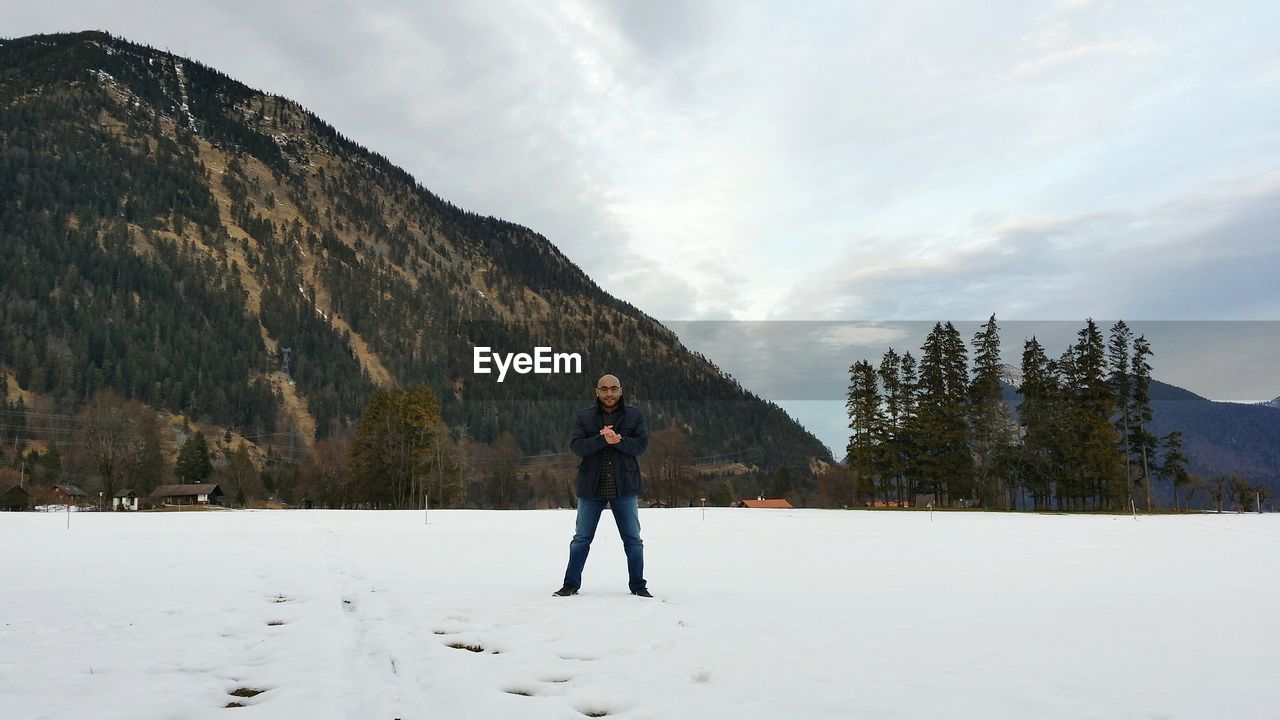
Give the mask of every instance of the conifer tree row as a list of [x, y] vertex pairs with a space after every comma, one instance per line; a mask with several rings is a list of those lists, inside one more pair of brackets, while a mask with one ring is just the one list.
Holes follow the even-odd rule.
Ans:
[[1158, 439], [1146, 430], [1152, 420], [1150, 392], [1151, 347], [1143, 335], [1134, 339], [1126, 323], [1116, 323], [1108, 343], [1095, 322], [1088, 319], [1073, 343], [1057, 360], [1051, 360], [1035, 336], [1025, 340], [1021, 360], [1020, 404], [1016, 419], [1004, 397], [1009, 371], [1001, 360], [999, 328], [994, 314], [972, 338], [973, 367], [968, 367], [966, 346], [952, 323], [936, 323], [922, 345], [918, 371], [911, 354], [888, 349], [877, 370], [866, 360], [851, 365], [847, 405], [851, 434], [846, 456], [856, 502], [928, 502], [939, 506], [1120, 511], [1140, 506], [1152, 510], [1151, 478], [1157, 473], [1177, 490], [1188, 483], [1178, 432], [1165, 437], [1165, 459], [1157, 464]]

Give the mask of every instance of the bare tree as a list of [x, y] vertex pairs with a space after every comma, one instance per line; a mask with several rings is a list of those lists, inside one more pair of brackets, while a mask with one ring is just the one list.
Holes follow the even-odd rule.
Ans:
[[84, 438], [84, 462], [89, 465], [99, 481], [103, 508], [108, 507], [116, 490], [123, 488], [132, 470], [142, 461], [146, 447], [146, 439], [143, 431], [148, 411], [140, 402], [126, 400], [113, 389], [102, 389], [95, 393], [76, 416]]
[[846, 507], [854, 504], [853, 484], [850, 471], [846, 468], [836, 465], [824, 467], [816, 477], [817, 495], [822, 506], [835, 508]]
[[522, 506], [531, 488], [526, 488], [517, 466], [522, 454], [520, 447], [512, 434], [506, 431], [491, 446], [490, 462], [486, 476], [486, 498], [490, 507], [501, 509], [511, 509]]
[[1256, 489], [1248, 482], [1237, 474], [1233, 473], [1229, 479], [1229, 486], [1230, 498], [1236, 505], [1237, 512], [1244, 512], [1252, 510], [1255, 499]]
[[1220, 513], [1223, 511], [1223, 505], [1224, 501], [1227, 497], [1228, 487], [1231, 477], [1220, 473], [1213, 476], [1208, 482], [1206, 488], [1211, 498], [1215, 504], [1216, 511]]
[[234, 452], [227, 452], [225, 462], [221, 474], [227, 490], [236, 503], [242, 506], [246, 505], [249, 499], [261, 497], [263, 493], [263, 488], [258, 470], [250, 456], [246, 442], [242, 439]]
[[337, 508], [352, 508], [356, 502], [348, 460], [350, 439], [343, 436], [331, 436], [316, 443], [314, 450], [304, 465], [299, 493], [308, 501], [324, 507]]
[[645, 474], [648, 479], [649, 494], [656, 499], [674, 506], [680, 499], [688, 499], [693, 488], [690, 466], [694, 462], [684, 434], [677, 426], [670, 426], [653, 433], [644, 458]]

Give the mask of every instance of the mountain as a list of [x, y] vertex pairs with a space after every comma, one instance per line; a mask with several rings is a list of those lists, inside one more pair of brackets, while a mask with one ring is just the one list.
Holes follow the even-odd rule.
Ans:
[[[1192, 474], [1207, 478], [1219, 474], [1238, 474], [1247, 481], [1270, 488], [1273, 497], [1280, 497], [1280, 412], [1266, 404], [1248, 404], [1212, 401], [1185, 389], [1153, 379], [1150, 387], [1153, 420], [1148, 430], [1160, 438], [1175, 430], [1183, 431], [1183, 448], [1188, 460], [1188, 469]], [[1022, 401], [1014, 386], [1004, 383], [1004, 399], [1015, 411]], [[1171, 498], [1166, 483], [1159, 481], [1153, 487], [1165, 502]]]
[[1206, 477], [1223, 473], [1236, 473], [1253, 484], [1261, 484], [1271, 489], [1273, 497], [1280, 497], [1280, 411], [1263, 405], [1212, 401], [1180, 388], [1154, 381], [1152, 387], [1153, 422], [1148, 430], [1160, 437], [1173, 430], [1181, 430], [1190, 473]]
[[1259, 405], [1273, 408], [1280, 409], [1280, 397], [1259, 403]]
[[[546, 239], [529, 228], [463, 210], [438, 197], [387, 159], [356, 144], [294, 102], [246, 86], [197, 62], [96, 32], [0, 40], [0, 324], [0, 370], [12, 396], [20, 389], [69, 412], [102, 387], [189, 418], [255, 436], [296, 431], [306, 443], [351, 427], [373, 387], [427, 384], [439, 395], [447, 422], [486, 443], [510, 431], [524, 453], [564, 452], [571, 411], [591, 402], [591, 383], [606, 371], [622, 377], [629, 399], [645, 407], [654, 429], [675, 425], [685, 432], [696, 455], [752, 453], [754, 463], [807, 467], [811, 458], [830, 461], [829, 450], [776, 406], [747, 391], [653, 319], [602, 289]], [[581, 374], [481, 375], [473, 371], [476, 346], [514, 354], [543, 346], [581, 356]]]

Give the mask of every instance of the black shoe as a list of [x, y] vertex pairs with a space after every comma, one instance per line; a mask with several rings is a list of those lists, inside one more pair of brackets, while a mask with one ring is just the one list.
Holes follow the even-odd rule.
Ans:
[[653, 597], [649, 591], [645, 587], [640, 589], [631, 591], [632, 594], [638, 596], [647, 598], [651, 598]]
[[565, 597], [577, 594], [578, 588], [569, 585], [565, 585], [560, 589], [552, 594], [555, 596]]

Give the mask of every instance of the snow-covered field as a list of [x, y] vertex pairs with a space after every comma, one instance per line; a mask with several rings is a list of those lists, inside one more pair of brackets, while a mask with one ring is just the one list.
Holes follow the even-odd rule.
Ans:
[[[584, 718], [905, 718], [1201, 718], [1217, 720], [1280, 718], [1280, 515], [1153, 517], [1070, 516], [814, 511], [641, 510], [652, 601], [628, 595], [624, 557], [609, 515], [603, 516], [580, 596], [556, 599], [573, 524], [572, 511], [432, 511], [428, 525], [420, 512], [265, 511], [150, 514], [87, 513], [74, 516], [38, 513], [0, 515], [0, 718], [211, 718]], [[265, 691], [249, 699], [229, 695], [240, 687]]]

